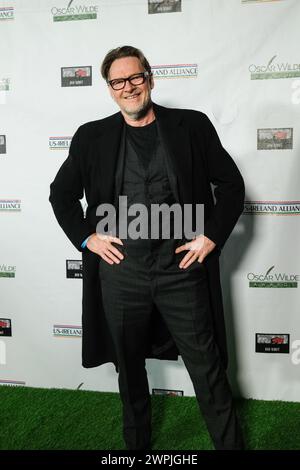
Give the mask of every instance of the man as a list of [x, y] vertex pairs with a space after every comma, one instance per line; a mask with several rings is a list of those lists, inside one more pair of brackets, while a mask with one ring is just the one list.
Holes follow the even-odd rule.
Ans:
[[[165, 108], [152, 102], [151, 93], [154, 83], [149, 63], [140, 50], [130, 46], [123, 46], [110, 51], [103, 60], [101, 71], [111, 95], [120, 108], [120, 112], [101, 120], [82, 125], [73, 137], [68, 158], [63, 164], [51, 186], [50, 202], [59, 223], [71, 241], [83, 255], [83, 367], [92, 367], [112, 361], [119, 373], [119, 389], [123, 407], [123, 434], [127, 449], [151, 449], [151, 403], [144, 358], [175, 359], [181, 355], [193, 383], [197, 399], [216, 449], [243, 449], [243, 439], [232, 402], [232, 394], [226, 377], [227, 351], [219, 272], [219, 254], [243, 209], [244, 183], [235, 163], [222, 146], [213, 126], [205, 114], [197, 111]], [[127, 196], [130, 207], [138, 203], [150, 208], [154, 204], [204, 204], [204, 234], [199, 234], [192, 239], [175, 239], [172, 231], [169, 239], [163, 239], [160, 232], [158, 239], [129, 237], [120, 239], [118, 230], [112, 235], [97, 231], [97, 223], [102, 220], [96, 207], [109, 202], [117, 208], [119, 195]], [[80, 202], [85, 193], [88, 206], [85, 219]], [[210, 183], [215, 185], [215, 203]]]

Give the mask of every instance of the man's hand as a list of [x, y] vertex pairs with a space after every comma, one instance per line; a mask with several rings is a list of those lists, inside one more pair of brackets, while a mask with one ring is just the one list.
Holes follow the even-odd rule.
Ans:
[[179, 253], [184, 250], [189, 250], [189, 251], [180, 262], [179, 267], [185, 269], [196, 260], [201, 263], [202, 263], [205, 257], [215, 248], [216, 244], [211, 240], [203, 235], [199, 235], [193, 240], [187, 243], [176, 248], [175, 253]]
[[108, 235], [99, 234], [95, 233], [89, 237], [87, 244], [87, 248], [91, 251], [97, 254], [104, 260], [108, 263], [111, 264], [117, 263], [118, 265], [124, 257], [122, 253], [118, 249], [112, 245], [112, 242], [117, 243], [123, 245], [123, 242], [119, 238]]

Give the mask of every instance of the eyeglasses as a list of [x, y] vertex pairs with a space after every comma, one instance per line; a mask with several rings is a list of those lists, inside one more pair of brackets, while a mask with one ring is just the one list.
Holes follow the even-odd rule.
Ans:
[[129, 81], [131, 85], [140, 85], [144, 83], [147, 77], [151, 75], [149, 72], [145, 71], [137, 74], [131, 75], [131, 76], [127, 78], [123, 78], [115, 79], [107, 81], [108, 84], [115, 90], [120, 90], [124, 88], [127, 80], [128, 81]]

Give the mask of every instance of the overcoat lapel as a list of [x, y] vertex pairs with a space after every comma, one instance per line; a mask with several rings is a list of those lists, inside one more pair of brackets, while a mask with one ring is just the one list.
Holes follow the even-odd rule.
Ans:
[[126, 127], [127, 126], [123, 125], [120, 139], [117, 164], [115, 175], [115, 181], [114, 202], [114, 206], [117, 207], [118, 203], [118, 196], [120, 195], [122, 187], [123, 179], [123, 174], [125, 158], [126, 144]]
[[178, 181], [179, 202], [182, 204], [193, 203], [192, 178], [192, 158], [190, 146], [188, 130], [185, 128], [183, 118], [174, 110], [165, 108], [155, 104], [153, 104], [155, 113], [158, 123], [159, 131], [165, 144], [166, 164], [171, 185]]
[[122, 136], [124, 128], [124, 120], [122, 115], [119, 111], [118, 113], [110, 117], [106, 125], [98, 139], [96, 152], [98, 153], [98, 163], [97, 176], [98, 174], [100, 201], [114, 204], [115, 184], [115, 178], [118, 167], [118, 157], [120, 153], [120, 145], [123, 141]]

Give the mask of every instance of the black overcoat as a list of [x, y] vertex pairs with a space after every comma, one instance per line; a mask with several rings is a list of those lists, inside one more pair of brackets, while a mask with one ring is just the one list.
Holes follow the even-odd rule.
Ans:
[[[118, 370], [112, 340], [103, 313], [100, 281], [98, 273], [99, 256], [86, 249], [82, 250], [81, 244], [90, 234], [95, 233], [98, 220], [96, 213], [97, 206], [102, 203], [115, 203], [115, 179], [119, 150], [124, 123], [123, 115], [119, 112], [106, 118], [86, 123], [79, 127], [72, 139], [68, 158], [63, 163], [50, 187], [50, 201], [58, 222], [70, 240], [78, 250], [82, 252], [83, 272], [82, 325], [82, 366], [93, 367], [112, 361]], [[180, 204], [205, 204], [205, 235], [218, 245], [204, 260], [207, 273], [215, 336], [225, 368], [227, 365], [227, 354], [226, 339], [219, 268], [219, 254], [243, 210], [245, 189], [243, 179], [234, 161], [222, 146], [214, 127], [208, 117], [202, 112], [192, 110], [166, 108], [153, 103], [154, 111], [166, 149], [168, 170], [173, 169], [169, 174], [171, 186], [177, 185]], [[153, 313], [152, 329], [149, 337], [148, 358], [168, 359], [173, 360], [178, 359], [178, 351], [158, 311], [154, 308]], [[88, 204], [85, 218], [80, 201], [83, 197], [84, 193]]]

